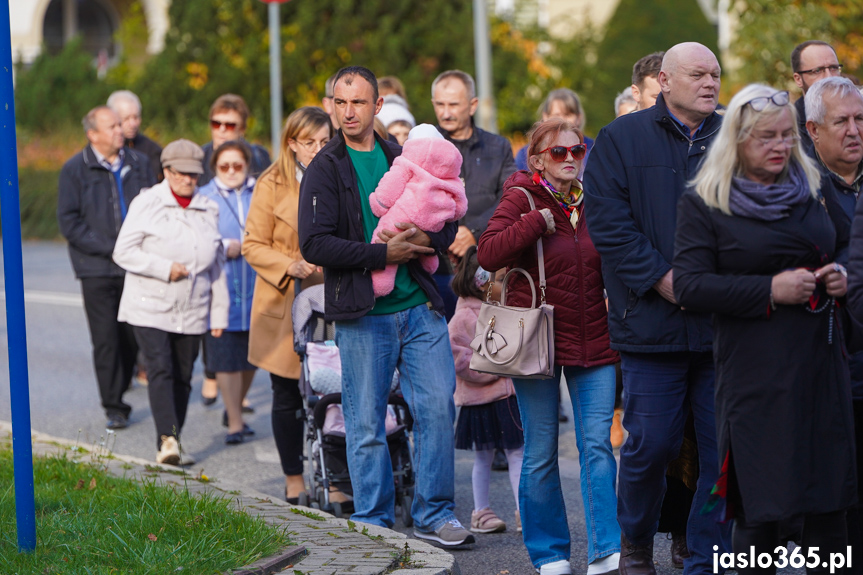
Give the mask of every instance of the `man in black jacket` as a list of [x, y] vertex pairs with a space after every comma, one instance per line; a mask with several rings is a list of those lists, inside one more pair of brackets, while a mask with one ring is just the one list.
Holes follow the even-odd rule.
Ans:
[[462, 257], [469, 246], [476, 244], [480, 236], [485, 230], [503, 192], [503, 184], [516, 170], [511, 145], [505, 138], [482, 130], [474, 124], [473, 118], [478, 106], [474, 81], [470, 75], [459, 70], [450, 70], [440, 74], [432, 83], [432, 101], [441, 133], [459, 149], [463, 158], [461, 176], [464, 181], [469, 205], [467, 213], [460, 223], [455, 240], [449, 250], [457, 257]]
[[[821, 170], [821, 194], [837, 229], [837, 236], [849, 235], [863, 182], [863, 96], [849, 79], [838, 77], [828, 77], [814, 83], [805, 95], [806, 125], [813, 146], [812, 151]], [[849, 358], [853, 406], [858, 478], [863, 476], [863, 351], [855, 351]], [[863, 482], [858, 481], [858, 504], [847, 511], [848, 543], [852, 549], [854, 565], [863, 566]], [[854, 326], [859, 338], [863, 321]], [[837, 255], [836, 262], [846, 263]]]
[[[459, 223], [455, 239], [447, 251], [456, 258], [461, 258], [469, 247], [477, 244], [501, 198], [505, 181], [517, 170], [510, 142], [502, 137], [485, 131], [476, 126], [473, 119], [478, 107], [474, 80], [470, 75], [460, 70], [449, 70], [438, 75], [431, 87], [433, 107], [438, 121], [438, 131], [459, 149], [463, 159], [460, 176], [464, 182], [469, 209]], [[435, 276], [445, 302], [448, 320], [454, 313], [456, 298], [450, 287], [453, 273], [449, 258], [443, 257]]]
[[701, 511], [719, 474], [714, 409], [714, 373], [710, 316], [683, 311], [674, 299], [671, 268], [678, 201], [720, 127], [721, 117], [715, 113], [719, 88], [720, 67], [714, 54], [701, 44], [687, 43], [674, 46], [666, 52], [659, 76], [661, 91], [654, 107], [620, 117], [599, 132], [585, 174], [585, 213], [594, 244], [602, 257], [603, 277], [608, 295], [611, 347], [620, 351], [625, 399], [624, 425], [631, 435], [621, 449], [618, 498], [618, 518], [622, 532], [620, 570], [622, 575], [654, 575], [653, 547], [665, 486], [666, 466], [680, 451], [685, 419], [692, 407], [698, 444], [700, 474], [686, 532], [691, 557], [685, 560], [686, 574], [713, 573], [714, 544], [722, 552], [730, 549], [729, 529]]
[[129, 205], [140, 190], [156, 184], [147, 158], [139, 152], [125, 147], [120, 120], [116, 113], [107, 106], [100, 106], [90, 111], [82, 120], [89, 145], [64, 164], [60, 174], [57, 212], [60, 231], [67, 240], [71, 261], [77, 278], [81, 280], [83, 298], [92, 341], [94, 366], [109, 430], [127, 427], [131, 407], [122, 401], [122, 397], [130, 382], [138, 348], [129, 325], [116, 321], [124, 282], [124, 271], [111, 260], [115, 242]]
[[798, 116], [798, 130], [802, 145], [807, 152], [811, 154], [812, 142], [806, 127], [805, 96], [811, 86], [821, 79], [840, 75], [842, 67], [832, 46], [825, 42], [818, 40], [810, 40], [797, 45], [791, 52], [791, 68], [793, 72], [793, 79], [804, 95], [795, 102], [795, 106]]
[[[806, 113], [805, 124], [812, 146], [809, 152], [816, 161], [822, 173], [821, 192], [840, 237], [849, 237], [851, 224], [859, 193], [863, 184], [863, 96], [849, 79], [838, 77], [827, 77], [815, 83], [804, 96]], [[842, 264], [847, 260], [847, 252], [839, 252], [835, 258]]]
[[[385, 428], [386, 406], [394, 372], [398, 367], [400, 388], [414, 418], [416, 483], [414, 508], [415, 536], [450, 547], [475, 541], [454, 516], [454, 449], [453, 436], [455, 371], [441, 299], [430, 275], [419, 265], [418, 256], [446, 250], [455, 236], [455, 223], [447, 224], [440, 233], [425, 233], [406, 221], [399, 232], [371, 237], [379, 219], [370, 211], [369, 196], [402, 148], [375, 135], [373, 120], [382, 105], [375, 76], [367, 69], [355, 65], [339, 71], [334, 82], [333, 104], [341, 129], [311, 162], [301, 183], [298, 220], [301, 253], [308, 262], [322, 266], [325, 274], [325, 319], [335, 321], [337, 342], [342, 360], [342, 391], [348, 458], [354, 497], [354, 520], [387, 527], [394, 525], [394, 484]], [[370, 272], [384, 269], [387, 264], [399, 264], [393, 292], [376, 300]]]
[[120, 90], [112, 93], [107, 100], [107, 106], [114, 110], [120, 119], [126, 147], [137, 150], [147, 156], [152, 171], [157, 181], [161, 182], [163, 178], [161, 159], [162, 148], [155, 142], [143, 134], [140, 130], [142, 119], [142, 108], [140, 100], [137, 95], [128, 90]]

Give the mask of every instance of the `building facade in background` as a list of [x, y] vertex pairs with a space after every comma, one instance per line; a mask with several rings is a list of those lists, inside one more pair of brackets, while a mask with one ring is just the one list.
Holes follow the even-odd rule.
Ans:
[[[131, 7], [133, 0], [17, 0], [10, 3], [11, 41], [14, 61], [22, 60], [26, 64], [31, 63], [44, 48], [52, 52], [59, 52], [66, 43], [75, 36], [81, 36], [84, 49], [93, 54], [100, 67], [106, 67], [116, 60], [122, 47], [116, 45], [114, 37], [123, 16]], [[143, 10], [148, 34], [147, 52], [157, 53], [162, 50], [165, 34], [168, 28], [168, 7], [171, 0], [138, 0]]]

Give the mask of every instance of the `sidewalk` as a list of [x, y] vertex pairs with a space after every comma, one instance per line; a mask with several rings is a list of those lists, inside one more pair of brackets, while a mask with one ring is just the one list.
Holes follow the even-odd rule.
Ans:
[[[103, 456], [108, 472], [121, 477], [157, 479], [164, 484], [174, 483], [186, 487], [193, 494], [208, 492], [232, 499], [238, 510], [257, 516], [274, 525], [283, 526], [296, 546], [287, 548], [273, 557], [265, 558], [253, 565], [233, 571], [233, 575], [265, 575], [282, 572], [294, 575], [374, 575], [383, 574], [410, 575], [460, 575], [458, 564], [452, 555], [431, 545], [391, 530], [336, 518], [322, 511], [291, 505], [239, 485], [213, 478], [206, 482], [196, 479], [192, 473], [184, 473], [181, 468], [160, 465], [138, 458], [110, 453], [110, 434], [107, 445], [90, 445], [32, 432], [33, 456], [45, 456], [76, 449], [81, 453], [92, 453]], [[0, 420], [0, 435], [11, 438], [11, 423]]]

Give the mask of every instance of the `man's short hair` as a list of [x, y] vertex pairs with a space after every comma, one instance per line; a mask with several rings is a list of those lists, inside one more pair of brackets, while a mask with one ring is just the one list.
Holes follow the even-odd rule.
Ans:
[[107, 98], [107, 106], [115, 110], [116, 112], [116, 104], [121, 101], [127, 101], [137, 106], [139, 116], [142, 112], [142, 106], [140, 100], [136, 94], [128, 90], [119, 90], [114, 92]]
[[829, 47], [835, 54], [835, 49], [829, 43], [818, 40], [809, 40], [797, 45], [791, 52], [791, 66], [794, 73], [800, 73], [800, 61], [802, 52], [807, 48], [814, 45], [825, 46]]
[[665, 53], [664, 51], [658, 51], [645, 56], [638, 60], [633, 66], [632, 79], [632, 84], [642, 89], [645, 78], [652, 77], [657, 78], [662, 66], [662, 63]]
[[336, 77], [336, 73], [327, 79], [325, 83], [325, 98], [329, 98], [332, 99], [334, 94], [333, 91], [334, 86]]
[[96, 117], [99, 112], [105, 110], [113, 112], [113, 109], [106, 105], [100, 105], [90, 110], [82, 119], [82, 123], [85, 133], [85, 134], [89, 131], [98, 129]]
[[811, 86], [804, 97], [806, 120], [815, 122], [817, 124], [823, 124], [827, 111], [823, 99], [825, 95], [837, 96], [843, 99], [849, 97], [863, 98], [858, 89], [849, 79], [841, 77], [828, 77], [818, 81]]
[[229, 93], [218, 97], [211, 106], [209, 113], [209, 119], [212, 119], [215, 114], [227, 111], [235, 111], [241, 116], [242, 128], [245, 129], [250, 113], [249, 107], [241, 96]]
[[614, 112], [617, 116], [620, 106], [624, 103], [629, 103], [636, 104], [633, 94], [631, 86], [627, 86], [622, 92], [617, 95], [614, 101]]
[[377, 79], [373, 72], [367, 68], [360, 66], [349, 66], [339, 70], [336, 74], [333, 83], [333, 88], [343, 77], [348, 85], [351, 83], [351, 79], [355, 76], [359, 76], [366, 80], [373, 88], [373, 101], [377, 102], [379, 95]]
[[455, 78], [461, 81], [466, 88], [469, 100], [476, 98], [476, 88], [474, 79], [468, 74], [460, 70], [448, 70], [438, 75], [432, 83], [431, 90], [432, 98], [434, 98], [435, 89], [438, 83], [446, 79]]

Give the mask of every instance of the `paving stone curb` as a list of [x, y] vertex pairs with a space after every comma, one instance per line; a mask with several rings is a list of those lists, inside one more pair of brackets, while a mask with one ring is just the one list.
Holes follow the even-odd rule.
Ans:
[[[446, 551], [392, 530], [338, 518], [319, 510], [290, 505], [283, 501], [240, 485], [214, 478], [204, 482], [179, 467], [160, 465], [144, 459], [111, 453], [111, 433], [106, 434], [106, 443], [90, 444], [51, 436], [34, 431], [31, 435], [34, 456], [45, 456], [74, 450], [79, 455], [91, 454], [99, 458], [109, 472], [117, 476], [149, 480], [156, 478], [166, 484], [182, 485], [194, 494], [207, 493], [229, 497], [237, 509], [262, 518], [269, 523], [283, 527], [290, 538], [297, 545], [225, 575], [268, 575], [272, 573], [286, 573], [294, 575], [462, 575], [455, 558]], [[11, 435], [11, 423], [0, 420], [0, 432]]]

